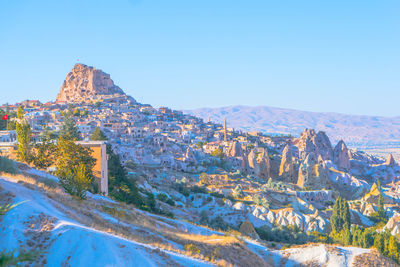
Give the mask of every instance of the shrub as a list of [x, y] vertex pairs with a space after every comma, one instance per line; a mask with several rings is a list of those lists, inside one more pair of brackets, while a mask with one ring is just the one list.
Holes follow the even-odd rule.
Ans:
[[12, 174], [14, 174], [18, 173], [18, 170], [16, 164], [13, 160], [9, 159], [6, 157], [0, 156], [0, 172], [4, 172]]
[[35, 260], [35, 257], [37, 257], [36, 253], [32, 252], [19, 252], [17, 257], [16, 255], [15, 257], [15, 251], [10, 251], [2, 250], [4, 251], [0, 251], [0, 267], [7, 266], [19, 266], [21, 263], [26, 262], [31, 262]]
[[220, 230], [226, 230], [230, 227], [229, 226], [223, 219], [219, 214], [218, 216], [211, 220], [209, 224], [212, 228]]
[[206, 188], [204, 187], [197, 186], [193, 186], [189, 188], [191, 192], [195, 194], [195, 193], [199, 193], [206, 194], [208, 193]]
[[58, 178], [60, 178], [60, 184], [62, 185], [66, 192], [74, 196], [76, 196], [82, 199], [86, 199], [86, 190], [88, 190], [90, 185], [91, 185], [92, 179], [91, 177], [87, 175], [86, 165], [79, 163], [77, 167], [71, 170], [68, 170], [68, 172]]
[[191, 243], [190, 244], [186, 244], [184, 247], [185, 251], [189, 252], [192, 255], [200, 254], [201, 252], [200, 248], [196, 245]]
[[204, 225], [208, 225], [209, 221], [208, 212], [206, 210], [202, 210], [200, 213], [200, 221], [199, 219], [200, 224]]
[[221, 159], [223, 159], [225, 155], [224, 154], [223, 150], [220, 148], [217, 149], [211, 152], [211, 155], [215, 157], [217, 157]]
[[168, 196], [166, 194], [162, 193], [161, 193], [157, 195], [157, 199], [163, 202], [166, 202], [168, 200]]
[[280, 242], [289, 243], [299, 244], [303, 244], [309, 241], [310, 237], [305, 233], [300, 230], [297, 226], [284, 226], [280, 225], [271, 229], [265, 226], [263, 227], [257, 228], [255, 229], [261, 239], [268, 241]]
[[175, 206], [175, 201], [172, 199], [167, 197], [169, 196], [165, 195], [167, 194], [161, 193], [157, 195], [157, 199], [172, 206]]
[[173, 188], [186, 197], [187, 197], [191, 194], [190, 193], [187, 187], [182, 183], [174, 183], [173, 186]]
[[165, 203], [166, 203], [172, 206], [175, 206], [175, 201], [173, 199], [169, 198]]

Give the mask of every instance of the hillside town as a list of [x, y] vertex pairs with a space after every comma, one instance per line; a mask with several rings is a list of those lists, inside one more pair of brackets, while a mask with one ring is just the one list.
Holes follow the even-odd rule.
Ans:
[[[119, 157], [130, 178], [135, 180], [143, 196], [150, 193], [156, 196], [158, 209], [171, 216], [222, 230], [235, 229], [256, 240], [261, 240], [266, 231], [278, 227], [294, 227], [305, 233], [329, 234], [333, 226], [331, 219], [335, 201], [340, 197], [348, 201], [351, 224], [366, 228], [376, 226], [379, 220], [377, 214], [383, 207], [386, 220], [382, 228], [394, 236], [400, 235], [400, 167], [391, 155], [386, 159], [348, 148], [343, 140], [334, 145], [324, 132], [306, 128], [300, 136], [268, 135], [261, 132], [245, 132], [231, 128], [227, 120], [221, 125], [165, 107], [155, 108], [148, 104], [140, 104], [132, 97], [127, 95], [111, 80], [110, 75], [100, 70], [78, 63], [67, 75], [55, 102], [42, 103], [38, 100], [28, 100], [14, 104], [5, 104], [0, 107], [7, 116], [2, 125], [4, 129], [0, 133], [0, 150], [3, 155], [12, 155], [18, 143], [16, 130], [12, 128], [16, 121], [17, 109], [22, 106], [25, 112], [23, 118], [30, 126], [33, 142], [41, 144], [45, 133], [57, 134], [61, 129], [67, 113], [73, 114], [73, 119], [80, 134], [81, 144], [94, 147], [96, 141], [90, 139], [97, 128], [106, 136], [105, 141]], [[103, 185], [101, 193], [108, 195], [108, 177], [102, 175], [97, 177]], [[96, 159], [103, 164], [99, 172], [106, 172], [107, 158], [104, 145], [104, 155]], [[41, 171], [52, 172], [53, 166]]]

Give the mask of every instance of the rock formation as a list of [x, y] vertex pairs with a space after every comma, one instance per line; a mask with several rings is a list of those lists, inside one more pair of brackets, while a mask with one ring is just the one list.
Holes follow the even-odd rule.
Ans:
[[239, 232], [250, 237], [254, 239], [260, 239], [252, 224], [249, 220], [245, 220], [241, 225], [239, 229]]
[[187, 162], [196, 164], [197, 162], [197, 160], [194, 153], [193, 149], [190, 147], [188, 147], [185, 154], [184, 161]]
[[291, 144], [287, 144], [284, 149], [282, 153], [282, 157], [279, 170], [279, 176], [281, 177], [287, 182], [295, 183], [297, 180], [297, 175], [295, 174], [295, 170], [293, 154], [292, 153]]
[[71, 72], [68, 73], [64, 81], [59, 93], [57, 97], [57, 101], [68, 102], [77, 102], [92, 101], [107, 95], [126, 96], [122, 89], [115, 85], [109, 74], [105, 73], [101, 70], [82, 64], [75, 64], [75, 65]]
[[248, 172], [249, 172], [261, 178], [268, 179], [270, 176], [270, 163], [267, 149], [262, 147], [260, 148], [256, 148], [252, 149], [248, 156]]
[[314, 153], [322, 156], [323, 160], [332, 160], [333, 156], [333, 151], [331, 143], [325, 132], [320, 131], [317, 133], [312, 129], [306, 129], [300, 136], [299, 138], [294, 141], [294, 145], [298, 146], [299, 152], [299, 157], [304, 160], [308, 153]]
[[257, 156], [253, 148], [248, 155], [248, 166], [249, 168], [254, 170], [257, 166]]
[[313, 189], [322, 189], [326, 187], [329, 182], [329, 171], [326, 167], [323, 160], [321, 154], [317, 157], [315, 153], [309, 153], [301, 164], [299, 169], [297, 185], [301, 187], [310, 187]]
[[400, 234], [400, 213], [395, 212], [384, 227], [384, 231], [386, 228], [392, 235], [396, 235]]
[[339, 170], [345, 171], [349, 171], [351, 167], [350, 166], [350, 159], [349, 152], [346, 145], [342, 139], [341, 142], [340, 140], [336, 146], [335, 146], [333, 155], [333, 162], [335, 163]]
[[227, 151], [227, 156], [230, 157], [241, 157], [242, 155], [242, 148], [240, 143], [236, 141], [232, 142], [231, 142]]
[[397, 164], [392, 154], [389, 154], [385, 163], [385, 165], [389, 166], [393, 166], [397, 165]]

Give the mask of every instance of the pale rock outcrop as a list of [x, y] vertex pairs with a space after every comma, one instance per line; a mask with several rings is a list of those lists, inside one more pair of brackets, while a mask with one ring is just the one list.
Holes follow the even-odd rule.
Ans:
[[260, 239], [256, 231], [255, 230], [254, 226], [252, 224], [249, 220], [246, 220], [240, 225], [239, 232], [250, 237], [254, 239]]
[[240, 143], [236, 141], [230, 143], [227, 152], [227, 156], [230, 157], [241, 157], [243, 155], [242, 148]]
[[257, 156], [253, 148], [248, 155], [248, 164], [249, 168], [253, 169], [254, 170], [257, 166]]
[[385, 165], [389, 166], [393, 166], [397, 165], [397, 164], [392, 154], [389, 154], [389, 155], [386, 160]]
[[362, 201], [364, 201], [368, 203], [372, 203], [378, 206], [380, 194], [381, 195], [382, 195], [384, 204], [394, 204], [395, 202], [395, 200], [391, 197], [387, 195], [384, 191], [379, 189], [376, 183], [374, 183], [371, 188], [369, 192], [365, 194], [362, 198]]
[[299, 151], [299, 157], [304, 160], [308, 153], [314, 153], [317, 155], [321, 155], [324, 160], [332, 160], [333, 156], [333, 149], [330, 141], [328, 137], [324, 132], [320, 131], [317, 133], [312, 129], [307, 129], [294, 141], [294, 145], [298, 147]]
[[359, 208], [360, 213], [364, 214], [362, 215], [370, 216], [374, 213], [376, 212], [373, 205], [369, 203], [363, 201], [362, 203], [361, 201], [361, 204]]
[[296, 225], [300, 229], [305, 232], [316, 231], [323, 232], [327, 229], [328, 221], [320, 216], [317, 211], [313, 214], [303, 214], [296, 210], [288, 208], [277, 210], [275, 211], [266, 209], [265, 207], [261, 208], [257, 206], [253, 206], [254, 210], [253, 209], [252, 215], [261, 220], [265, 221], [269, 225], [283, 225], [287, 226], [292, 225]]
[[248, 156], [248, 172], [249, 172], [259, 177], [264, 179], [268, 179], [270, 176], [270, 162], [268, 154], [268, 150], [265, 148], [259, 147], [251, 150]]
[[185, 154], [184, 161], [186, 162], [193, 163], [193, 164], [197, 163], [197, 160], [194, 153], [193, 149], [190, 147], [188, 147]]
[[242, 202], [238, 202], [233, 205], [233, 209], [241, 211], [245, 211], [247, 210], [247, 206], [243, 203]]
[[350, 164], [350, 157], [348, 149], [346, 145], [343, 140], [340, 140], [336, 146], [335, 145], [333, 156], [333, 162], [335, 163], [339, 170], [348, 171], [349, 171], [351, 167]]
[[395, 235], [400, 234], [400, 213], [395, 212], [391, 218], [390, 218], [388, 222], [385, 226], [384, 229], [388, 229], [392, 235]]
[[326, 188], [329, 181], [329, 171], [325, 165], [321, 155], [317, 157], [315, 153], [309, 153], [304, 160], [300, 165], [298, 177], [297, 185], [301, 187], [310, 187], [313, 189], [321, 189]]
[[282, 157], [279, 170], [279, 176], [283, 178], [286, 182], [295, 183], [297, 180], [297, 176], [295, 172], [295, 168], [294, 164], [295, 164], [293, 155], [292, 153], [291, 144], [287, 144], [284, 149], [282, 153]]
[[105, 73], [101, 70], [93, 67], [82, 64], [75, 64], [75, 65], [71, 72], [68, 73], [64, 81], [59, 93], [57, 97], [57, 101], [68, 102], [81, 102], [90, 101], [98, 98], [104, 95], [115, 95], [126, 96], [122, 89], [115, 85], [109, 74]]

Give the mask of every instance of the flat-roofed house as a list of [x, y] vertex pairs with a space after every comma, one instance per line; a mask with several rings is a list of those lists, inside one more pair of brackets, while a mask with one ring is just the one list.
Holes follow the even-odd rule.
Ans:
[[93, 170], [93, 174], [99, 186], [100, 192], [108, 196], [108, 158], [106, 150], [106, 142], [102, 141], [78, 141], [77, 144], [90, 148], [92, 151], [92, 157], [96, 159], [95, 167], [94, 165]]
[[0, 131], [0, 142], [15, 142], [17, 141], [17, 137], [16, 132], [15, 130], [12, 130], [8, 131]]

